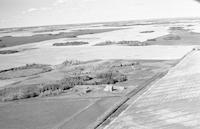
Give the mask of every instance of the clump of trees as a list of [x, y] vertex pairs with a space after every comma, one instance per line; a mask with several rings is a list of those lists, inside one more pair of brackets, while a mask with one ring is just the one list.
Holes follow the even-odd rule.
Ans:
[[17, 50], [2, 50], [1, 52], [0, 50], [0, 54], [12, 54], [20, 52]]
[[53, 46], [72, 46], [79, 45], [90, 44], [88, 42], [78, 41], [73, 41], [73, 42], [59, 43], [54, 43]]
[[81, 61], [75, 60], [65, 60], [62, 64], [62, 65], [67, 66], [74, 65], [78, 65], [82, 63]]
[[154, 31], [142, 31], [139, 33], [152, 33], [156, 31]]
[[112, 45], [117, 43], [114, 41], [103, 41], [105, 42], [101, 42], [94, 45], [97, 46], [99, 46]]
[[118, 82], [122, 82], [127, 80], [127, 76], [117, 71], [100, 71], [102, 72], [94, 73], [94, 74], [89, 76], [89, 75], [70, 77], [66, 77], [62, 79], [51, 83], [47, 83], [38, 85], [33, 85], [18, 87], [13, 87], [7, 88], [0, 90], [0, 97], [2, 101], [8, 101], [24, 99], [37, 97], [40, 96], [40, 97], [47, 96], [53, 96], [58, 95], [72, 88], [77, 85], [93, 85], [110, 84], [114, 84]]
[[28, 69], [34, 69], [32, 68], [37, 69], [43, 69], [43, 72], [47, 72], [52, 70], [52, 69], [49, 65], [41, 64], [37, 64], [33, 63], [31, 64], [27, 64], [24, 66], [16, 67], [8, 69], [2, 70], [0, 70], [0, 73], [11, 71], [23, 70]]
[[146, 41], [156, 41], [156, 38], [152, 38], [154, 39], [149, 39]]
[[107, 70], [109, 71], [103, 71], [99, 72], [94, 75], [93, 79], [92, 79], [88, 81], [87, 82], [88, 85], [94, 85], [109, 84], [114, 84], [118, 82], [122, 82], [127, 80], [127, 76], [123, 74], [118, 71], [111, 71]]
[[147, 46], [148, 44], [148, 43], [137, 41], [128, 41], [122, 40], [124, 41], [117, 41], [119, 42], [113, 41], [107, 41], [95, 44], [95, 46], [99, 46], [112, 45], [119, 45], [134, 46]]
[[11, 88], [13, 87], [3, 89], [1, 90], [0, 91], [1, 100], [4, 101], [10, 101], [24, 99], [31, 98], [39, 96], [40, 92], [39, 86], [38, 88], [36, 85], [29, 85], [31, 86], [26, 86], [25, 88], [25, 86], [20, 88], [16, 87], [18, 88]]
[[147, 46], [148, 44], [144, 42], [136, 41], [120, 41], [116, 43], [118, 44], [130, 46]]

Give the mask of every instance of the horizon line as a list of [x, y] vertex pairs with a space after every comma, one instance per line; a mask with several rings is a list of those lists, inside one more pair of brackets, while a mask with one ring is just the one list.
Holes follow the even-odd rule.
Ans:
[[132, 20], [134, 19], [126, 20], [111, 21], [107, 21], [91, 22], [82, 22], [78, 23], [80, 22], [74, 23], [58, 24], [48, 24], [44, 25], [46, 24], [41, 25], [25, 26], [21, 26], [5, 27], [0, 27], [0, 29], [10, 29], [25, 28], [31, 28], [40, 27], [55, 26], [65, 26], [69, 25], [67, 26], [72, 25], [82, 25], [97, 24], [108, 23], [123, 22], [129, 22], [133, 21], [131, 22], [147, 21], [163, 20], [169, 20], [171, 19], [176, 20], [174, 19], [179, 20], [183, 20], [185, 19], [190, 20], [199, 19], [200, 21], [200, 17], [173, 17], [171, 18], [154, 18], [142, 19], [138, 19]]

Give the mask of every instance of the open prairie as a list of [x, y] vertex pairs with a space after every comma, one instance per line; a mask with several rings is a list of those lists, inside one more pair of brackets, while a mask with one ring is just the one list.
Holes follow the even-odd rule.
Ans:
[[[118, 107], [127, 101], [130, 95], [134, 95], [147, 85], [146, 83], [153, 82], [163, 76], [172, 68], [186, 55], [195, 47], [199, 45], [199, 40], [200, 34], [196, 28], [200, 26], [198, 23], [200, 19], [167, 19], [162, 20], [115, 22], [87, 24], [50, 26], [2, 29], [0, 31], [0, 98], [0, 127], [4, 129], [36, 129], [83, 129], [97, 127], [98, 124], [102, 122]], [[110, 86], [112, 91], [107, 90]]]

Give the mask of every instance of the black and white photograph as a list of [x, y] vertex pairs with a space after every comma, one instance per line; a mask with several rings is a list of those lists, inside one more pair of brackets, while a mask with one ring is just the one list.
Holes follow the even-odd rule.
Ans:
[[0, 129], [200, 129], [200, 0], [0, 0]]

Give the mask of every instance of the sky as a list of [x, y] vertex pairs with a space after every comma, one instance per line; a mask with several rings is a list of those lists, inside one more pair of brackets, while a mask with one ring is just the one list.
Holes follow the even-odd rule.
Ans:
[[95, 22], [131, 20], [147, 19], [158, 18], [195, 17], [200, 17], [200, 3], [198, 3], [199, 0], [0, 0], [0, 28], [13, 27], [29, 26], [46, 25], [65, 24], [86, 23]]

